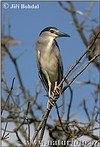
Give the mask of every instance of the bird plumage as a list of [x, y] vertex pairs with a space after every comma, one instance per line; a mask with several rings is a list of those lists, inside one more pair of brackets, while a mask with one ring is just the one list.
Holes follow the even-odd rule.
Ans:
[[[62, 59], [60, 54], [60, 50], [56, 40], [54, 39], [59, 36], [56, 34], [56, 30], [58, 33], [58, 29], [54, 27], [48, 27], [43, 30], [42, 30], [36, 43], [36, 53], [37, 61], [39, 76], [45, 89], [47, 93], [47, 95], [51, 95], [49, 94], [53, 92], [55, 85], [55, 83], [56, 81], [58, 86], [61, 81], [63, 77], [63, 66]], [[51, 88], [50, 90], [50, 86], [51, 84]]]

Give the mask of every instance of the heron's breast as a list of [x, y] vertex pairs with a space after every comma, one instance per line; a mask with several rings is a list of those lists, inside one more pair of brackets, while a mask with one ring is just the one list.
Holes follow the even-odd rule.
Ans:
[[49, 76], [51, 82], [55, 82], [58, 78], [58, 67], [57, 58], [56, 57], [52, 55], [47, 55], [49, 56], [45, 55], [47, 56], [44, 55], [42, 59], [41, 57], [41, 63], [43, 70], [47, 72]]

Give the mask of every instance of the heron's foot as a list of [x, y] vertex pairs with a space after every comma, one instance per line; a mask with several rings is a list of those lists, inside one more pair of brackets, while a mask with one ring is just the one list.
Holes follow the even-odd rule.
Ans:
[[53, 95], [49, 97], [49, 102], [53, 107], [55, 103], [55, 100], [54, 95]]
[[55, 95], [59, 95], [60, 93], [61, 88], [58, 86], [57, 87], [57, 82], [55, 82], [54, 93]]
[[47, 109], [50, 110], [49, 105], [51, 105], [53, 107], [55, 103], [55, 99], [53, 94], [52, 96], [49, 96], [48, 104]]
[[57, 86], [54, 92], [54, 94], [59, 95], [60, 93], [60, 87]]

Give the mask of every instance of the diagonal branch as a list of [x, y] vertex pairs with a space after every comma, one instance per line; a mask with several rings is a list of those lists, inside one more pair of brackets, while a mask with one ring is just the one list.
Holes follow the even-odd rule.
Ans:
[[14, 83], [15, 78], [14, 76], [12, 83], [8, 96], [3, 106], [1, 112], [1, 116], [2, 114], [4, 109], [7, 103], [12, 92]]
[[73, 78], [69, 83], [69, 84], [65, 86], [62, 90], [62, 94], [69, 86], [70, 84], [71, 86], [71, 84], [83, 71], [88, 67], [90, 63], [94, 61], [96, 58], [100, 56], [100, 54], [98, 54], [92, 58], [82, 69], [82, 70], [79, 71]]
[[1, 44], [5, 49], [9, 56], [11, 60], [15, 67], [16, 71], [19, 81], [20, 85], [24, 95], [24, 98], [26, 98], [26, 94], [24, 85], [23, 84], [22, 80], [18, 66], [16, 61], [16, 57], [15, 59], [10, 52], [5, 45], [6, 44]]

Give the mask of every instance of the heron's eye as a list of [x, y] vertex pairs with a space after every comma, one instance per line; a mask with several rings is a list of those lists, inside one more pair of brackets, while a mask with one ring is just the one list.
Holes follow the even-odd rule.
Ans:
[[56, 32], [52, 29], [49, 31], [52, 33]]

